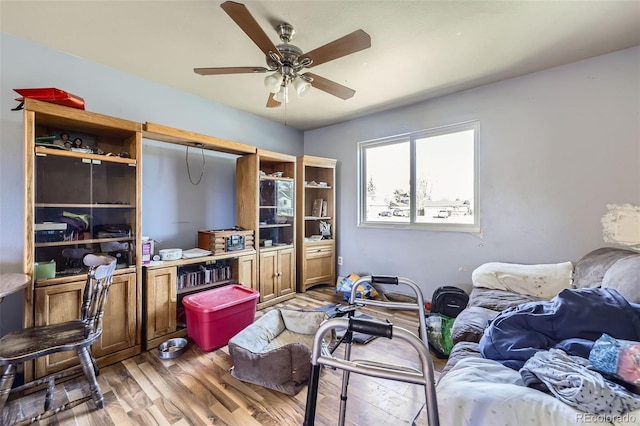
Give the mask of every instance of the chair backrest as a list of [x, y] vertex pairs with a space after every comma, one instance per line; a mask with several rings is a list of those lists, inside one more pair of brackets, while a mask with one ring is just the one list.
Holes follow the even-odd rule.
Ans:
[[84, 264], [89, 267], [85, 289], [83, 296], [83, 302], [81, 312], [81, 318], [85, 325], [85, 339], [91, 335], [98, 336], [102, 333], [102, 321], [109, 291], [116, 265], [116, 260], [113, 256], [88, 254], [83, 260]]

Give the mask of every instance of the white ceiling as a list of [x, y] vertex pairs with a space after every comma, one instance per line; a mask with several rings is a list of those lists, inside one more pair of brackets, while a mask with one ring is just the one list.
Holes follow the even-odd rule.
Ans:
[[0, 0], [0, 24], [3, 31], [233, 107], [302, 130], [314, 129], [360, 116], [471, 88], [630, 47], [640, 45], [640, 1], [343, 1], [247, 1], [243, 2], [274, 44], [280, 43], [274, 27], [285, 20], [296, 28], [296, 34], [292, 42], [306, 52], [361, 28], [371, 36], [372, 48], [314, 67], [312, 72], [356, 90], [354, 98], [343, 100], [315, 89], [303, 98], [292, 97], [286, 108], [265, 108], [268, 93], [263, 84], [264, 74], [201, 76], [193, 72], [193, 67], [265, 66], [264, 55], [219, 6], [222, 1], [156, 0], [130, 1], [25, 1]]

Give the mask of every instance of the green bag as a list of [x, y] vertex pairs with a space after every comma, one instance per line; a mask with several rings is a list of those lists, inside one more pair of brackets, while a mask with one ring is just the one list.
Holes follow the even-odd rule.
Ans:
[[436, 357], [443, 359], [448, 358], [453, 347], [453, 344], [451, 336], [451, 329], [455, 320], [456, 319], [440, 314], [431, 314], [426, 317], [427, 337], [430, 349], [435, 353]]

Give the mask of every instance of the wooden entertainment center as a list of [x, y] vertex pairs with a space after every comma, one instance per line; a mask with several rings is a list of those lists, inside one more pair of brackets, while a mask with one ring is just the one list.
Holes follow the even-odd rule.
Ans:
[[[118, 266], [110, 293], [104, 321], [105, 331], [93, 350], [99, 365], [108, 365], [152, 348], [168, 338], [187, 335], [179, 317], [181, 297], [190, 293], [232, 283], [239, 283], [259, 291], [258, 309], [283, 301], [315, 284], [335, 283], [335, 160], [306, 156], [299, 157], [262, 150], [253, 146], [152, 123], [139, 123], [26, 98], [24, 106], [25, 229], [24, 273], [34, 277], [34, 284], [25, 290], [23, 324], [28, 327], [78, 319], [85, 277], [79, 262], [84, 254], [91, 252], [110, 252], [118, 257]], [[252, 233], [253, 247], [244, 250], [226, 252], [214, 250], [211, 256], [175, 260], [142, 265], [142, 138], [238, 155], [236, 166], [236, 225]], [[56, 355], [25, 366], [25, 379], [29, 380], [71, 367], [73, 360]], [[180, 277], [189, 273], [192, 266], [219, 270], [222, 275], [209, 284], [179, 288]], [[66, 149], [52, 136], [61, 134], [82, 139], [85, 149]], [[327, 203], [325, 215], [311, 218], [309, 202], [322, 197]], [[319, 233], [317, 222], [321, 219], [330, 223], [330, 233], [325, 238], [311, 243], [310, 236]], [[300, 182], [314, 179], [325, 182], [319, 191]], [[309, 167], [319, 167], [322, 172]]]

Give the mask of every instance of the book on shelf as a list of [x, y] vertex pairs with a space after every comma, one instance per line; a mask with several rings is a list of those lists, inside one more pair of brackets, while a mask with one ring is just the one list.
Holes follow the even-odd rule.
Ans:
[[63, 222], [64, 223], [52, 222], [45, 222], [41, 223], [35, 223], [34, 226], [34, 231], [44, 231], [61, 230], [66, 231], [67, 229], [67, 223]]
[[327, 215], [327, 201], [325, 200], [323, 200], [321, 211], [320, 217], [326, 217]]
[[311, 215], [315, 217], [320, 217], [322, 213], [322, 209], [324, 201], [321, 199], [315, 199], [313, 203], [312, 211]]

